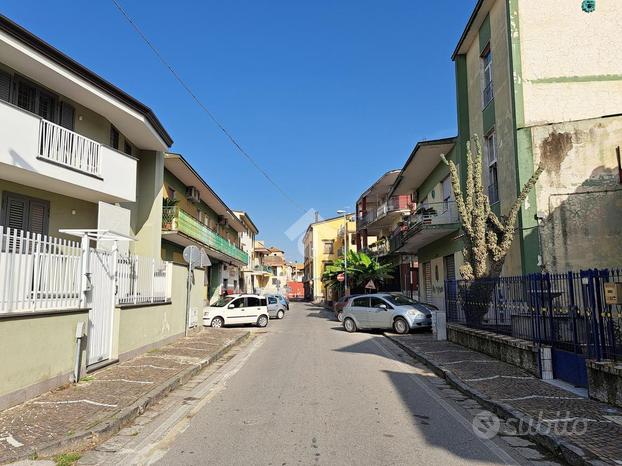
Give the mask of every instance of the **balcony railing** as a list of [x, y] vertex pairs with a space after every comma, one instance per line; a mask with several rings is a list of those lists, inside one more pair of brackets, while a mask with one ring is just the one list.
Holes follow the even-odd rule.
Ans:
[[389, 199], [379, 207], [377, 208], [376, 213], [376, 218], [380, 218], [383, 217], [389, 213], [392, 212], [410, 209], [410, 196], [406, 195], [401, 196], [394, 196]]
[[426, 226], [437, 226], [453, 224], [459, 222], [459, 216], [457, 210], [455, 201], [448, 201], [446, 202], [432, 203], [420, 205], [416, 212], [410, 217], [409, 223], [410, 229], [418, 229], [423, 228]]
[[100, 176], [100, 159], [99, 154], [100, 148], [100, 144], [65, 128], [41, 118], [39, 132], [39, 154], [43, 159], [95, 176]]
[[376, 256], [382, 256], [387, 254], [390, 252], [389, 243], [385, 238], [384, 240], [380, 240], [376, 242], [369, 245], [368, 250], [369, 254]]
[[177, 207], [164, 207], [162, 218], [162, 229], [166, 231], [176, 231], [184, 234], [203, 244], [246, 264], [248, 264], [248, 254], [237, 247], [183, 210]]

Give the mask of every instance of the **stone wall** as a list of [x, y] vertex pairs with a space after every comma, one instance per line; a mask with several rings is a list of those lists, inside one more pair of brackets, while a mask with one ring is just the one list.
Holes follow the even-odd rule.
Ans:
[[591, 398], [620, 407], [622, 407], [622, 365], [610, 361], [602, 362], [591, 361], [589, 359], [586, 363], [588, 374], [589, 394]]
[[448, 340], [474, 350], [488, 355], [521, 368], [540, 378], [540, 373], [537, 348], [529, 342], [522, 340], [481, 330], [472, 329], [458, 324], [447, 324], [447, 331]]

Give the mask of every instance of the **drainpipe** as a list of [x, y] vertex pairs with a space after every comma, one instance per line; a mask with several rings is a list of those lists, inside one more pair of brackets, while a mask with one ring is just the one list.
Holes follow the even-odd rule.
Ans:
[[82, 349], [82, 344], [84, 336], [84, 323], [85, 322], [81, 321], [77, 323], [75, 336], [76, 340], [75, 358], [74, 362], [73, 381], [75, 383], [79, 382], [80, 378], [81, 361]]

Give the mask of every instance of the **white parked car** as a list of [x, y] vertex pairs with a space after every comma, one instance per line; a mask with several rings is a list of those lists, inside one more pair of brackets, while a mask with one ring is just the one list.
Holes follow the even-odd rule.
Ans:
[[250, 294], [244, 294], [245, 295], [228, 296], [221, 298], [214, 304], [204, 308], [203, 317], [203, 325], [219, 328], [224, 325], [253, 324], [262, 327], [266, 327], [269, 321], [269, 317], [266, 298], [262, 296]]

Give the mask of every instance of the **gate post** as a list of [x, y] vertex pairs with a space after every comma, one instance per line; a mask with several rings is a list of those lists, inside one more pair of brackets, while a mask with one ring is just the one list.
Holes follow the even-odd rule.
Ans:
[[90, 241], [87, 234], [83, 234], [81, 238], [81, 248], [82, 252], [81, 263], [81, 286], [80, 307], [83, 308], [87, 307], [88, 300], [87, 298], [87, 294], [91, 289], [90, 255]]

